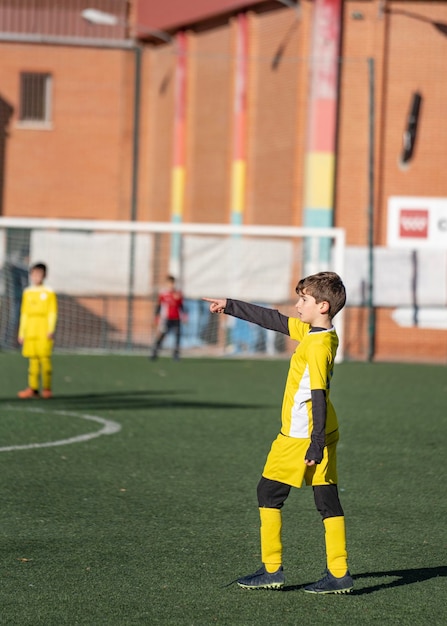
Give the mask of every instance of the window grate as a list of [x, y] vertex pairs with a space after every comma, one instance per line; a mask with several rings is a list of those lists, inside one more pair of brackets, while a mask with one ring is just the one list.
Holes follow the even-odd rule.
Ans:
[[20, 76], [20, 120], [26, 122], [49, 122], [51, 115], [51, 75], [46, 73], [39, 73], [23, 72]]

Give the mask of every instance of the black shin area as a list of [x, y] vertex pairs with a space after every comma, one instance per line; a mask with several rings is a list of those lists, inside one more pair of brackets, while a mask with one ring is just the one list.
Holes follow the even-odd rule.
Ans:
[[317, 509], [321, 515], [323, 520], [332, 517], [345, 516], [339, 499], [337, 485], [322, 485], [313, 487], [315, 504]]
[[260, 508], [272, 508], [281, 509], [289, 494], [291, 487], [283, 483], [261, 477], [257, 487], [257, 491], [258, 503]]

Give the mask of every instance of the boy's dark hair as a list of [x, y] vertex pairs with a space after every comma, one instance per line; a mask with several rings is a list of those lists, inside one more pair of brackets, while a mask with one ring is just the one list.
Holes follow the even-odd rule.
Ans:
[[342, 309], [346, 302], [346, 292], [345, 287], [339, 275], [333, 272], [325, 271], [304, 278], [299, 281], [296, 288], [296, 293], [299, 295], [304, 292], [314, 297], [317, 303], [324, 302], [328, 302], [329, 306], [328, 314], [331, 319]]
[[44, 276], [46, 276], [47, 272], [47, 268], [46, 264], [39, 262], [40, 263], [36, 263], [31, 266], [30, 271], [37, 269], [42, 271]]
[[168, 275], [166, 278], [167, 281], [173, 283], [177, 282], [176, 281], [176, 278], [172, 275]]

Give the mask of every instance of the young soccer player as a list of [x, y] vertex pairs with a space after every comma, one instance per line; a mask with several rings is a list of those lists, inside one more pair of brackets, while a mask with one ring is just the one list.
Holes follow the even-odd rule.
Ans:
[[336, 412], [330, 400], [330, 387], [338, 341], [332, 319], [344, 306], [346, 299], [345, 288], [339, 276], [332, 272], [321, 272], [298, 281], [296, 291], [298, 298], [296, 305], [297, 317], [287, 317], [278, 311], [236, 300], [207, 298], [212, 313], [224, 313], [288, 335], [299, 343], [291, 358], [282, 407], [281, 431], [271, 447], [257, 490], [261, 527], [260, 531], [262, 566], [257, 572], [237, 580], [239, 587], [250, 589], [280, 589], [285, 581], [282, 563], [281, 510], [292, 487], [300, 488], [304, 482], [313, 487], [315, 504], [323, 519], [327, 561], [326, 573], [320, 580], [303, 588], [308, 593], [349, 593], [353, 587], [353, 581], [348, 571], [344, 513], [339, 499], [337, 487], [336, 447], [339, 436]]
[[157, 306], [155, 313], [155, 322], [158, 330], [151, 357], [154, 361], [155, 360], [166, 336], [169, 332], [175, 332], [175, 344], [173, 354], [173, 358], [177, 360], [180, 356], [181, 326], [184, 313], [183, 295], [176, 287], [176, 279], [170, 274], [166, 279], [166, 288], [159, 293]]
[[25, 289], [22, 297], [18, 341], [22, 346], [22, 356], [29, 358], [28, 381], [28, 387], [18, 393], [18, 397], [25, 399], [40, 397], [40, 382], [42, 378], [42, 397], [48, 399], [52, 397], [52, 364], [51, 360], [57, 317], [57, 301], [56, 296], [52, 289], [44, 285], [47, 269], [46, 265], [42, 263], [35, 263], [30, 270], [30, 279], [31, 285]]

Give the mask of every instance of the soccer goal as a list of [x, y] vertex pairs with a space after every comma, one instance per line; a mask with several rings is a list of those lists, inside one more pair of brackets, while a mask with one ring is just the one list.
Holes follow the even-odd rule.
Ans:
[[[226, 297], [244, 300], [279, 309], [286, 314], [294, 315], [295, 285], [302, 276], [330, 268], [343, 276], [345, 232], [338, 228], [323, 228], [194, 224], [48, 219], [0, 218], [0, 344], [3, 349], [15, 349], [22, 291], [28, 282], [28, 268], [34, 262], [45, 262], [48, 267], [47, 283], [58, 295], [59, 313], [55, 349], [61, 351], [91, 351], [148, 353], [155, 337], [154, 314], [159, 291], [164, 285], [168, 274], [175, 276], [184, 296], [187, 316], [182, 328], [182, 354], [186, 356], [286, 356], [292, 347], [284, 337], [230, 317], [211, 315], [202, 297]], [[340, 338], [339, 361], [343, 354], [343, 316], [338, 314], [336, 324]], [[164, 348], [168, 353], [171, 339], [168, 335]]]

